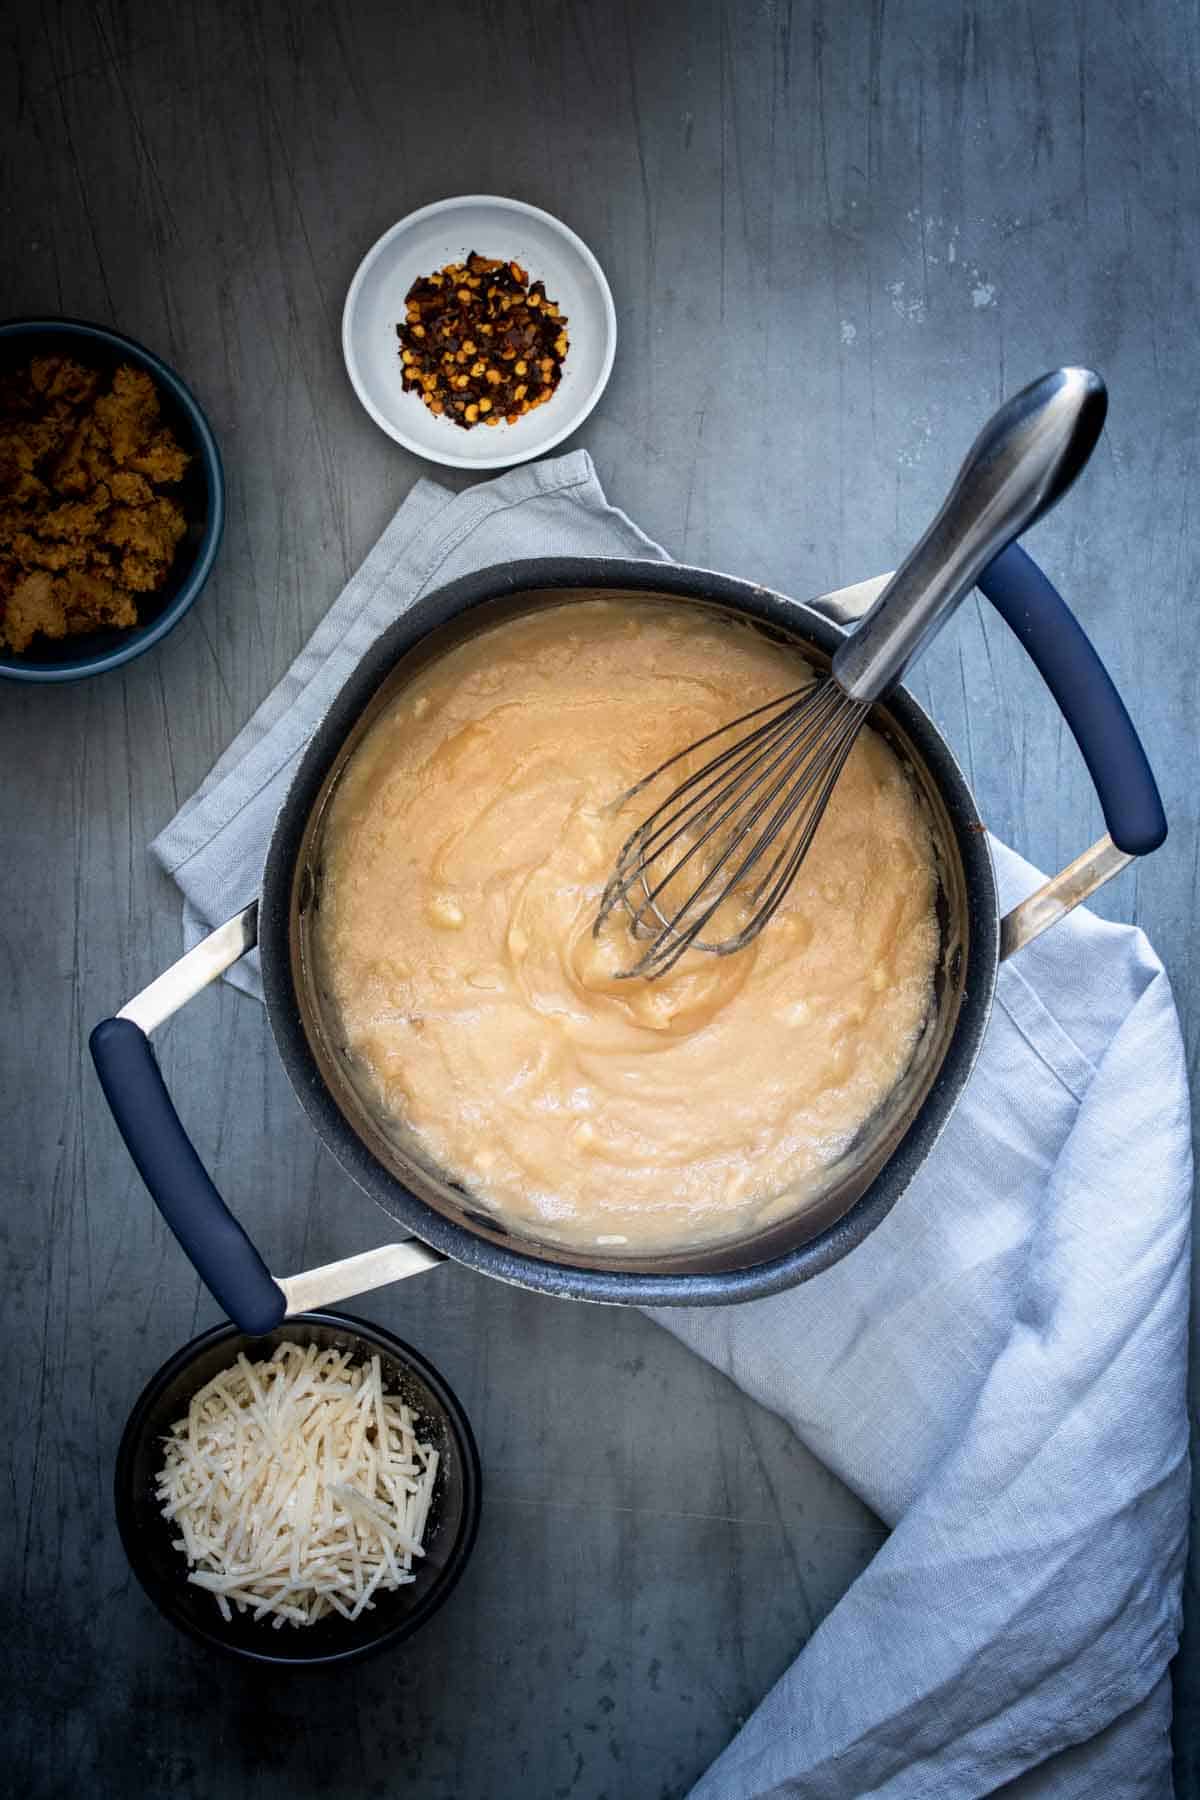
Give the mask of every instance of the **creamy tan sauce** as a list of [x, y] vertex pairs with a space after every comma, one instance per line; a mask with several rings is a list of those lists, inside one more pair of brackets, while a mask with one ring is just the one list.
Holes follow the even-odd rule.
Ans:
[[384, 1113], [410, 1130], [435, 1162], [511, 1225], [553, 1242], [631, 1253], [680, 1248], [744, 1232], [778, 1213], [798, 1209], [905, 1070], [927, 1011], [937, 946], [934, 864], [928, 829], [896, 756], [873, 730], [861, 734], [793, 889], [772, 924], [746, 950], [720, 959], [694, 951], [658, 982], [617, 978], [636, 953], [621, 911], [594, 940], [591, 925], [619, 848], [654, 796], [616, 812], [614, 802], [647, 771], [705, 732], [799, 684], [806, 670], [797, 653], [746, 628], [663, 602], [579, 602], [502, 623], [450, 651], [416, 676], [365, 735], [330, 803], [317, 946], [351, 1059]]

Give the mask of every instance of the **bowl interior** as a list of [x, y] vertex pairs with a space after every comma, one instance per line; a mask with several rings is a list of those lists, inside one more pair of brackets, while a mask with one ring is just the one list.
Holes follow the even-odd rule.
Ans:
[[[118, 1452], [114, 1487], [118, 1526], [127, 1557], [144, 1589], [171, 1621], [211, 1646], [261, 1662], [319, 1664], [342, 1661], [408, 1637], [443, 1603], [459, 1578], [474, 1541], [480, 1512], [480, 1472], [473, 1434], [456, 1397], [437, 1372], [409, 1346], [359, 1319], [325, 1313], [297, 1315], [263, 1338], [249, 1338], [232, 1326], [219, 1326], [186, 1346], [153, 1377], [131, 1413]], [[178, 1532], [162, 1517], [154, 1489], [163, 1458], [163, 1438], [200, 1388], [244, 1353], [250, 1361], [266, 1360], [282, 1341], [355, 1350], [363, 1362], [378, 1352], [385, 1386], [413, 1408], [440, 1457], [423, 1558], [413, 1584], [375, 1595], [376, 1605], [352, 1622], [334, 1614], [305, 1627], [281, 1626], [235, 1611], [231, 1622], [223, 1621], [212, 1594], [189, 1583], [187, 1558], [172, 1546]]]
[[[162, 418], [191, 460], [182, 481], [168, 491], [183, 511], [187, 527], [164, 585], [156, 592], [139, 597], [139, 625], [124, 629], [109, 628], [60, 640], [36, 639], [25, 653], [0, 653], [0, 669], [29, 673], [69, 670], [83, 674], [90, 663], [107, 663], [117, 652], [125, 662], [161, 635], [164, 622], [185, 610], [201, 587], [220, 534], [223, 505], [220, 470], [213, 441], [199, 409], [171, 371], [142, 346], [99, 328], [67, 321], [41, 321], [0, 326], [0, 373], [8, 373], [38, 354], [69, 355], [87, 366], [110, 373], [125, 362], [144, 369], [155, 381]], [[195, 579], [201, 558], [207, 564], [199, 581]]]
[[[483, 196], [438, 203], [399, 222], [376, 243], [363, 260], [348, 293], [343, 322], [343, 347], [350, 379], [368, 412], [389, 435], [424, 457], [460, 468], [504, 467], [540, 454], [579, 427], [607, 382], [615, 348], [615, 314], [607, 283], [594, 257], [574, 234], [549, 215], [518, 202]], [[402, 386], [397, 323], [404, 320], [406, 295], [414, 280], [473, 252], [518, 261], [567, 315], [570, 342], [559, 386], [551, 400], [511, 425], [481, 426], [468, 430], [433, 414]]]
[[[946, 1060], [959, 1023], [978, 921], [964, 867], [963, 836], [981, 831], [973, 805], [946, 749], [914, 703], [901, 694], [873, 711], [871, 723], [889, 741], [907, 771], [930, 827], [938, 873], [937, 911], [940, 945], [928, 1017], [905, 1074], [828, 1174], [818, 1192], [797, 1199], [795, 1209], [772, 1207], [770, 1221], [749, 1233], [669, 1254], [571, 1247], [510, 1227], [436, 1167], [402, 1128], [380, 1115], [341, 1044], [336, 1009], [326, 990], [313, 928], [320, 907], [323, 872], [322, 840], [328, 802], [349, 759], [378, 714], [415, 673], [452, 644], [500, 620], [531, 609], [623, 597], [619, 587], [524, 591], [473, 607], [422, 637], [384, 676], [333, 754], [307, 816], [295, 859], [289, 929], [291, 973], [305, 1050], [320, 1077], [305, 1086], [327, 1092], [364, 1153], [348, 1165], [378, 1201], [413, 1226], [395, 1192], [396, 1183], [447, 1221], [521, 1256], [586, 1270], [647, 1272], [654, 1275], [702, 1275], [765, 1265], [812, 1241], [842, 1219], [870, 1187], [912, 1128], [937, 1082], [950, 1079]], [[749, 622], [775, 639], [793, 644], [816, 666], [826, 665], [838, 632], [795, 606], [786, 622], [763, 618]], [[688, 602], [719, 613], [737, 630], [748, 626], [745, 610], [693, 597]], [[680, 595], [648, 588], [625, 591], [628, 598], [679, 604]], [[937, 764], [939, 753], [958, 781], [957, 788]], [[977, 836], [971, 852], [986, 859], [986, 850]]]

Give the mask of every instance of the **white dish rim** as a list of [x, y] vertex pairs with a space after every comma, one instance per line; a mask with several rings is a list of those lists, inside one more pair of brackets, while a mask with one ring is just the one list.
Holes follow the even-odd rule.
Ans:
[[[358, 265], [347, 292], [342, 315], [342, 350], [347, 373], [356, 395], [366, 412], [387, 435], [419, 458], [451, 467], [469, 470], [508, 468], [546, 454], [579, 428], [591, 414], [609, 381], [615, 357], [617, 337], [616, 311], [609, 283], [599, 262], [586, 243], [570, 227], [550, 213], [527, 202], [496, 195], [476, 194], [450, 197], [414, 210], [389, 227], [370, 247]], [[470, 206], [500, 207], [538, 220], [565, 240], [593, 275], [602, 299], [606, 340], [601, 371], [589, 393], [566, 417], [561, 428], [528, 448], [481, 457], [436, 451], [412, 438], [376, 407], [363, 383], [352, 341], [352, 322], [360, 292], [374, 263], [398, 235], [437, 216]]]

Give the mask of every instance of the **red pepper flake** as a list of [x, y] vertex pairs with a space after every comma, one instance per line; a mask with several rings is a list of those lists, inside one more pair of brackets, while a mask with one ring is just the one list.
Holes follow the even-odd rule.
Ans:
[[558, 384], [569, 345], [566, 320], [540, 280], [530, 283], [527, 272], [516, 262], [485, 258], [472, 251], [463, 263], [449, 265], [415, 281], [406, 296], [406, 319], [397, 326], [404, 388], [419, 394], [430, 411], [468, 429], [480, 424], [516, 423], [522, 415], [549, 400]]

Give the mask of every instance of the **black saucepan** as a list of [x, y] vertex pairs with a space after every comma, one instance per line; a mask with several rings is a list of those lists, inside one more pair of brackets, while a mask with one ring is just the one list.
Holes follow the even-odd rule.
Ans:
[[[897, 688], [871, 716], [907, 767], [931, 826], [938, 860], [941, 945], [929, 1018], [907, 1075], [833, 1171], [818, 1204], [737, 1241], [630, 1262], [611, 1251], [573, 1254], [514, 1230], [390, 1134], [363, 1097], [339, 1046], [309, 950], [309, 932], [321, 895], [321, 840], [326, 803], [360, 737], [401, 685], [443, 648], [505, 616], [535, 608], [627, 596], [693, 604], [797, 645], [817, 664], [827, 661], [842, 635], [825, 613], [737, 579], [679, 566], [588, 559], [527, 562], [472, 574], [423, 599], [378, 639], [341, 691], [303, 756], [271, 837], [261, 897], [91, 1035], [94, 1059], [117, 1123], [158, 1205], [219, 1302], [243, 1330], [266, 1331], [286, 1313], [380, 1283], [447, 1256], [493, 1276], [554, 1295], [612, 1303], [706, 1305], [766, 1296], [817, 1274], [859, 1244], [890, 1210], [933, 1148], [967, 1080], [986, 1029], [1000, 959], [1034, 936], [1128, 862], [1160, 844], [1167, 831], [1154, 781], [1128, 715], [1084, 634], [1040, 570], [1014, 545], [991, 564], [978, 584], [1018, 633], [1062, 706], [1095, 778], [1110, 835], [1002, 921], [985, 828], [964, 777], [939, 732], [908, 693]], [[416, 1240], [407, 1262], [396, 1246], [282, 1282], [275, 1280], [205, 1173], [166, 1093], [147, 1032], [258, 940], [269, 1021], [281, 1058], [316, 1132], [363, 1188]]]

